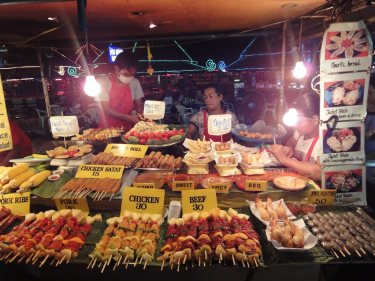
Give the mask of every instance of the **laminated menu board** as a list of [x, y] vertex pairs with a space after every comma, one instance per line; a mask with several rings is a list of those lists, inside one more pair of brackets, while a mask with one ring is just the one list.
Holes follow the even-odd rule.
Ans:
[[371, 37], [363, 21], [354, 22], [334, 23], [333, 22], [325, 32], [321, 50], [320, 65], [321, 73], [333, 73], [370, 70], [372, 58], [372, 49], [373, 49]]
[[365, 72], [356, 72], [358, 73], [323, 75], [321, 77], [321, 94], [320, 105], [321, 111], [320, 116], [322, 120], [326, 120], [334, 115], [338, 116], [340, 121], [357, 120], [363, 119], [366, 115], [366, 107], [368, 94], [369, 80], [369, 75]]
[[326, 166], [322, 171], [322, 188], [330, 190], [336, 190], [336, 203], [341, 203], [361, 205], [366, 205], [366, 168], [362, 165], [340, 165], [336, 166]]
[[338, 122], [334, 129], [328, 129], [325, 123], [320, 126], [320, 145], [322, 153], [320, 161], [324, 166], [329, 165], [355, 164], [363, 164], [365, 160], [364, 147], [364, 124], [359, 121], [353, 121], [349, 122]]

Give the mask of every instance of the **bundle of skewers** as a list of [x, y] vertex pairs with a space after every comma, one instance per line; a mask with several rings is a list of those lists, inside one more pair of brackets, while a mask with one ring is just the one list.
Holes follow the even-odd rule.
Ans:
[[115, 156], [110, 152], [100, 152], [100, 153], [96, 155], [91, 158], [89, 164], [102, 165], [118, 165], [123, 166], [126, 168], [130, 168], [134, 163], [137, 159], [138, 158], [130, 157], [123, 157]]
[[17, 220], [20, 220], [21, 218], [20, 216], [14, 215], [12, 214], [11, 210], [7, 209], [6, 207], [2, 206], [2, 207], [0, 210], [0, 234], [9, 227]]
[[80, 178], [74, 178], [69, 181], [62, 186], [60, 190], [52, 199], [58, 199], [71, 198], [75, 199], [84, 198], [90, 195], [94, 201], [99, 201], [106, 197], [110, 197], [110, 201], [116, 193], [117, 194], [121, 187], [121, 179], [108, 179], [110, 178], [102, 179]]
[[161, 271], [167, 262], [172, 270], [175, 264], [178, 272], [181, 265], [187, 267], [189, 262], [193, 268], [194, 264], [206, 266], [212, 264], [212, 260], [216, 260], [220, 263], [226, 264], [227, 260], [231, 262], [235, 265], [241, 263], [243, 267], [250, 267], [250, 265], [258, 267], [260, 263], [261, 250], [258, 235], [254, 230], [248, 216], [244, 214], [240, 214], [230, 208], [228, 212], [218, 209], [214, 209], [210, 212], [184, 214], [182, 218], [178, 219], [170, 219], [165, 244], [160, 251], [162, 255], [158, 257], [158, 261], [162, 262]]
[[103, 274], [106, 267], [109, 267], [112, 261], [114, 261], [113, 270], [122, 265], [127, 269], [130, 263], [135, 267], [138, 264], [143, 266], [143, 270], [153, 260], [157, 246], [157, 241], [160, 237], [160, 226], [163, 222], [162, 216], [155, 214], [142, 214], [125, 211], [124, 215], [119, 217], [114, 217], [107, 220], [108, 226], [100, 240], [96, 245], [95, 249], [89, 256], [91, 260], [87, 268], [94, 268], [97, 264]]
[[352, 256], [360, 258], [370, 255], [375, 256], [375, 231], [360, 214], [352, 212], [347, 212], [339, 213], [330, 212], [326, 213], [310, 213], [304, 217], [307, 225], [311, 227], [312, 232], [316, 234], [322, 247], [338, 259]]
[[36, 214], [30, 213], [25, 216], [24, 222], [12, 229], [12, 231], [4, 235], [0, 235], [0, 260], [6, 263], [17, 262], [19, 263], [23, 261], [27, 264], [35, 264], [39, 262], [39, 267], [43, 266], [49, 258], [52, 259], [51, 265], [55, 264], [57, 266], [64, 262], [68, 263], [73, 258], [77, 257], [79, 252], [92, 228], [92, 223], [97, 220], [101, 220], [101, 215], [97, 215], [93, 217], [88, 216], [79, 210], [71, 210], [66, 209], [59, 211], [51, 210]]

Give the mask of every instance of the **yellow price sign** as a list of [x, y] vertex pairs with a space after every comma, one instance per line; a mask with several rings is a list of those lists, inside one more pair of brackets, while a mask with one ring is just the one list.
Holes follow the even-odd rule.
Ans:
[[230, 188], [231, 188], [232, 183], [231, 185], [231, 183], [217, 183], [211, 182], [213, 183], [209, 183], [208, 186], [210, 188], [216, 190], [217, 193], [228, 193]]
[[110, 153], [108, 152], [110, 152], [115, 156], [126, 157], [143, 158], [145, 155], [148, 148], [148, 146], [146, 145], [125, 144], [114, 144], [112, 143], [107, 145], [104, 152]]
[[80, 165], [77, 172], [75, 177], [78, 178], [96, 178], [101, 179], [105, 178], [116, 179], [121, 179], [123, 174], [124, 168], [124, 166], [112, 165]]
[[248, 191], [252, 191], [257, 192], [266, 191], [267, 189], [267, 181], [261, 180], [246, 180], [245, 183], [245, 190]]
[[155, 189], [155, 183], [133, 183], [133, 187], [142, 188]]
[[335, 202], [336, 198], [336, 190], [310, 190], [308, 194], [308, 203], [312, 204], [323, 205], [331, 205]]
[[89, 207], [86, 198], [81, 198], [77, 199], [55, 199], [55, 203], [58, 210], [67, 209], [78, 209], [86, 213], [89, 213]]
[[194, 181], [173, 181], [172, 184], [172, 191], [179, 192], [183, 190], [194, 190]]
[[30, 192], [27, 192], [23, 193], [13, 193], [1, 195], [0, 200], [0, 207], [5, 207], [11, 210], [14, 215], [24, 216], [25, 215], [30, 212]]
[[214, 189], [201, 189], [197, 190], [187, 190], [181, 191], [182, 195], [182, 207], [183, 213], [189, 213], [196, 212], [209, 211], [212, 209], [217, 207], [217, 203], [216, 192]]
[[126, 211], [136, 212], [139, 213], [158, 214], [162, 215], [164, 206], [165, 189], [148, 189], [132, 187], [125, 187], [122, 198], [121, 211], [120, 216]]

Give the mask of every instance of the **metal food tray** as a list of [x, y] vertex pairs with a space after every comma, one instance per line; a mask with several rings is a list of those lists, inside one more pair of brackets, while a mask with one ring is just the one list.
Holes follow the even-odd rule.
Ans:
[[[184, 137], [179, 140], [171, 143], [162, 144], [158, 145], [152, 144], [151, 145], [145, 144], [143, 145], [146, 145], [150, 148], [158, 148], [169, 147], [177, 144], [182, 142], [183, 140], [184, 142]], [[133, 144], [135, 143], [130, 143], [130, 142], [124, 139], [123, 135], [121, 135], [121, 139], [124, 143], [129, 144]], [[140, 145], [140, 143], [136, 143], [138, 144], [134, 144], [136, 145]]]
[[141, 171], [150, 171], [167, 172], [180, 171], [182, 167], [182, 165], [178, 168], [169, 169], [167, 168], [134, 168], [134, 170]]

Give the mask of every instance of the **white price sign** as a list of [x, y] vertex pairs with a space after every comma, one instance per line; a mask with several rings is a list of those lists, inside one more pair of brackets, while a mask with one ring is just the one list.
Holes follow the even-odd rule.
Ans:
[[73, 136], [79, 133], [79, 129], [78, 120], [76, 116], [52, 116], [54, 117], [50, 117], [51, 131], [53, 136], [60, 137], [66, 137]]
[[231, 114], [222, 114], [220, 115], [210, 115], [208, 118], [208, 133], [211, 135], [217, 135], [215, 136], [226, 134], [230, 132], [231, 132], [232, 126], [232, 118]]
[[154, 120], [156, 120], [163, 119], [165, 114], [165, 102], [163, 101], [146, 100], [144, 104], [144, 117], [147, 118]]

